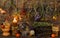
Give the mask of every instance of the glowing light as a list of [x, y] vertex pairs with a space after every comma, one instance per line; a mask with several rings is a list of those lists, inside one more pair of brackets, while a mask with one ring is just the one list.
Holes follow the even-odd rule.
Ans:
[[35, 33], [35, 31], [33, 30], [30, 31], [30, 36], [34, 35]]
[[19, 37], [21, 35], [18, 33], [17, 32], [16, 37]]
[[6, 11], [2, 10], [1, 9], [1, 14], [6, 13]]
[[19, 17], [20, 22], [22, 19], [22, 17]]
[[0, 7], [0, 12], [2, 10]]
[[0, 13], [2, 14], [7, 12], [1, 8], [0, 7]]
[[17, 23], [17, 19], [15, 17], [13, 20], [13, 23]]
[[53, 16], [53, 19], [56, 20], [57, 19], [56, 16]]
[[55, 36], [55, 34], [52, 34], [51, 37], [54, 38]]

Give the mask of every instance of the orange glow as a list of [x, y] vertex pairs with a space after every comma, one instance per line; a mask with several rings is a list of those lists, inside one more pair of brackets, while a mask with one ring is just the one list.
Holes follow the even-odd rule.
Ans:
[[7, 12], [1, 8], [0, 7], [0, 13], [2, 14]]
[[1, 9], [1, 14], [6, 13], [6, 11], [2, 10]]
[[54, 38], [55, 36], [55, 34], [52, 34], [51, 37]]
[[0, 12], [2, 10], [0, 7]]
[[22, 19], [22, 17], [19, 17], [20, 22]]
[[16, 18], [14, 18], [13, 21], [13, 23], [17, 23], [18, 22]]
[[17, 32], [16, 37], [19, 37], [21, 35], [18, 33]]
[[53, 16], [53, 19], [56, 20], [57, 19], [56, 16]]

